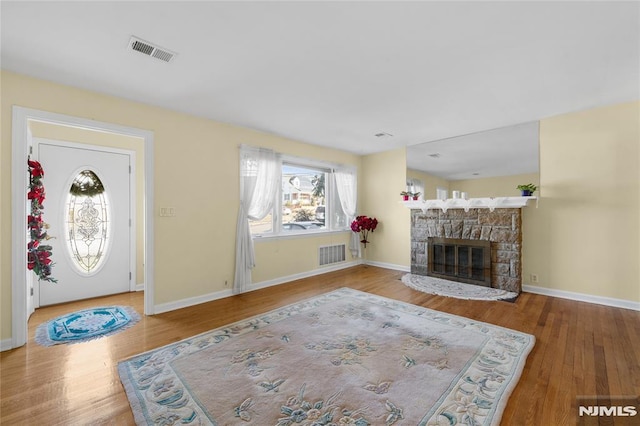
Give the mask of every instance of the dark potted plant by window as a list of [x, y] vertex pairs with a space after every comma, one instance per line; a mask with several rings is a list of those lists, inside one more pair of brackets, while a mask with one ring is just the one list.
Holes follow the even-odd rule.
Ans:
[[418, 196], [419, 197], [421, 193], [419, 192], [415, 193], [412, 193], [410, 194], [413, 200], [418, 200]]
[[535, 191], [537, 190], [537, 186], [531, 183], [527, 184], [517, 185], [517, 189], [521, 191], [522, 196], [532, 196]]

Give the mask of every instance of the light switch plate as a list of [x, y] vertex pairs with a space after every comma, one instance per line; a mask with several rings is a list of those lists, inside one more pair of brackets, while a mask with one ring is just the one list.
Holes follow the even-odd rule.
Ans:
[[174, 217], [176, 216], [175, 209], [174, 207], [161, 207], [160, 210], [160, 217]]

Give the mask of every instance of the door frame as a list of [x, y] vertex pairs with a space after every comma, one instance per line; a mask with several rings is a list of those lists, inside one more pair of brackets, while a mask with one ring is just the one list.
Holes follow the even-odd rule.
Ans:
[[12, 202], [12, 349], [26, 344], [28, 337], [28, 329], [27, 324], [29, 315], [27, 303], [31, 297], [27, 283], [27, 231], [26, 226], [28, 213], [26, 195], [28, 184], [28, 174], [27, 161], [29, 153], [28, 141], [29, 121], [35, 121], [81, 128], [95, 131], [119, 134], [142, 138], [144, 142], [144, 159], [145, 163], [144, 178], [144, 261], [145, 288], [144, 293], [144, 315], [151, 315], [155, 314], [154, 295], [154, 224], [153, 217], [154, 195], [154, 184], [153, 180], [154, 162], [153, 151], [154, 135], [152, 131], [39, 110], [13, 105], [12, 130], [12, 188], [11, 192]]
[[[42, 143], [58, 147], [80, 149], [116, 154], [126, 155], [129, 159], [129, 215], [130, 219], [129, 234], [129, 248], [130, 252], [129, 261], [129, 270], [130, 274], [129, 283], [129, 291], [136, 291], [137, 253], [137, 235], [136, 231], [137, 227], [136, 188], [136, 151], [105, 146], [49, 139], [41, 137], [36, 137], [32, 136], [31, 139], [33, 148]], [[40, 307], [40, 285], [34, 285], [33, 304], [35, 308]], [[39, 153], [36, 159], [40, 162]]]

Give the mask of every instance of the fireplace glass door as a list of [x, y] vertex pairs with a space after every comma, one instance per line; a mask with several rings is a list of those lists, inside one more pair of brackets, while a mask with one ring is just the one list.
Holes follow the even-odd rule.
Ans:
[[440, 238], [429, 238], [428, 247], [428, 275], [455, 281], [491, 287], [490, 242], [486, 241]]

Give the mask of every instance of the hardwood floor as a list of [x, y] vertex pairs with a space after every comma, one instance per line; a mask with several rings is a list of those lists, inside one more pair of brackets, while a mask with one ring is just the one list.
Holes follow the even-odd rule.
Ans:
[[578, 421], [576, 399], [577, 395], [640, 396], [640, 312], [523, 293], [515, 303], [470, 301], [429, 295], [408, 288], [399, 281], [402, 272], [367, 266], [359, 266], [158, 315], [145, 317], [135, 326], [118, 334], [81, 344], [42, 347], [33, 341], [36, 327], [44, 321], [71, 311], [95, 306], [117, 304], [133, 306], [138, 312], [143, 313], [143, 293], [129, 293], [38, 309], [29, 322], [29, 342], [23, 347], [1, 353], [0, 423], [10, 425], [63, 425], [134, 424], [132, 413], [117, 373], [118, 361], [226, 324], [338, 288], [347, 287], [514, 329], [536, 335], [536, 344], [529, 356], [521, 378], [510, 398], [502, 419], [502, 425], [572, 425]]

